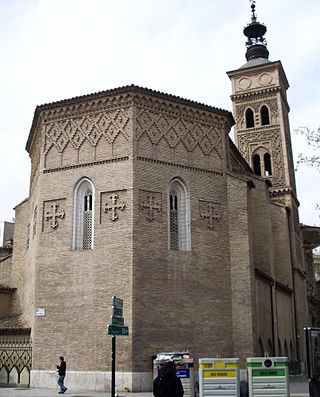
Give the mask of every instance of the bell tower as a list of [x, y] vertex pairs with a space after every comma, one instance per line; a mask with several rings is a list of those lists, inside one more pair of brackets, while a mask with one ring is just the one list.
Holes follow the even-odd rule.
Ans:
[[[266, 180], [268, 186], [270, 201], [274, 203], [281, 217], [273, 216], [273, 227], [278, 228], [282, 227], [283, 239], [289, 246], [290, 254], [286, 264], [290, 267], [291, 275], [289, 282], [294, 318], [296, 361], [303, 360], [303, 351], [300, 341], [300, 337], [303, 333], [303, 328], [308, 321], [307, 316], [307, 308], [303, 302], [307, 302], [305, 283], [305, 269], [299, 221], [298, 207], [299, 203], [297, 199], [295, 181], [290, 131], [288, 114], [290, 109], [287, 100], [287, 90], [289, 86], [284, 70], [280, 61], [270, 61], [265, 36], [267, 30], [266, 26], [256, 20], [255, 0], [251, 0], [251, 22], [244, 28], [243, 32], [247, 39], [246, 44], [246, 63], [238, 69], [227, 73], [232, 83], [232, 92], [233, 112], [236, 123], [234, 128], [235, 144], [254, 172], [259, 177]], [[277, 285], [271, 295], [278, 300]], [[274, 258], [273, 269], [278, 269], [278, 258]], [[271, 277], [276, 277], [277, 271], [271, 269]]]
[[243, 32], [247, 39], [246, 63], [238, 69], [227, 73], [232, 83], [232, 96], [234, 117], [236, 121], [235, 130], [235, 142], [240, 152], [257, 175], [270, 180], [272, 186], [269, 190], [276, 196], [288, 193], [295, 197], [296, 193], [288, 114], [289, 110], [286, 92], [289, 86], [287, 79], [280, 61], [271, 62], [268, 58], [269, 54], [264, 36], [267, 30], [265, 25], [257, 21], [254, 1], [252, 1], [251, 10], [251, 23], [244, 28]]

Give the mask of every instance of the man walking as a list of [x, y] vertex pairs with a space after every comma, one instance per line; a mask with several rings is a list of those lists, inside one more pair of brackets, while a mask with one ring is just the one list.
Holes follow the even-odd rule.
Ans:
[[67, 389], [68, 388], [64, 386], [64, 380], [66, 373], [66, 363], [63, 356], [61, 356], [59, 357], [60, 363], [61, 364], [57, 366], [59, 378], [58, 376], [58, 382], [57, 382], [60, 387], [59, 395], [60, 394], [64, 394]]

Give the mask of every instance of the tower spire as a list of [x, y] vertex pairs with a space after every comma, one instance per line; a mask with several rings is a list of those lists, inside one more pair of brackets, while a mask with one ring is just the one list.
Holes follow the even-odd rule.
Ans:
[[251, 10], [252, 14], [251, 19], [251, 23], [246, 26], [243, 31], [244, 34], [248, 39], [246, 43], [247, 50], [246, 53], [246, 57], [247, 61], [257, 58], [263, 58], [268, 59], [269, 53], [266, 47], [267, 43], [266, 39], [263, 37], [267, 30], [266, 26], [264, 24], [257, 22], [257, 17], [255, 11], [255, 0], [249, 0], [251, 3]]

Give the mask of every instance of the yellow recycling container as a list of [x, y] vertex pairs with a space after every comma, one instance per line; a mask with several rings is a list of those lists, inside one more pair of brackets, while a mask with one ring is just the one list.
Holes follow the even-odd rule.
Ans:
[[229, 397], [240, 397], [240, 386], [239, 363], [239, 358], [203, 358], [199, 360], [199, 393], [200, 397], [218, 396]]

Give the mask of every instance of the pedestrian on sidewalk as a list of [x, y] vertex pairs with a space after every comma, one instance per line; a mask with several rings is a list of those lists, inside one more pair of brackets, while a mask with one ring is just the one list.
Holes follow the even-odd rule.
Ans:
[[184, 392], [181, 381], [176, 375], [176, 366], [174, 362], [170, 361], [171, 362], [166, 363], [163, 368], [161, 374], [154, 380], [153, 385], [153, 393], [155, 397], [183, 397]]
[[64, 380], [66, 373], [66, 363], [63, 356], [58, 357], [60, 361], [60, 365], [57, 365], [58, 378], [58, 382], [57, 382], [60, 387], [60, 389], [59, 394], [63, 394], [66, 392], [67, 388], [67, 387], [64, 386]]

